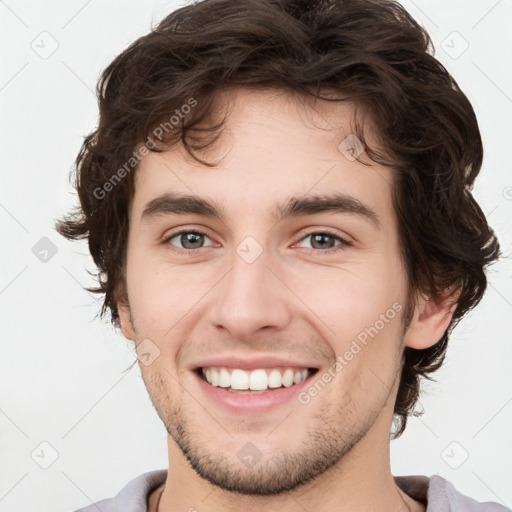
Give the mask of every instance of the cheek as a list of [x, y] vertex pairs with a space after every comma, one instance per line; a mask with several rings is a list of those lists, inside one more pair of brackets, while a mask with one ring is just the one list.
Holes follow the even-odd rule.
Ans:
[[129, 284], [130, 304], [140, 324], [155, 337], [166, 335], [169, 329], [194, 308], [198, 306], [201, 299], [212, 286], [218, 274], [204, 267], [171, 265], [167, 262], [157, 261], [152, 261], [147, 257], [137, 259], [135, 256], [128, 266], [128, 273], [131, 277]]
[[[365, 266], [365, 272], [356, 272], [353, 267], [350, 271], [338, 272], [336, 280], [312, 281], [309, 285], [307, 303], [314, 304], [314, 312], [330, 329], [323, 329], [326, 341], [330, 344], [336, 356], [337, 363], [333, 371], [337, 377], [333, 392], [347, 394], [343, 400], [351, 401], [355, 410], [368, 410], [375, 407], [376, 400], [382, 400], [385, 392], [392, 384], [399, 357], [399, 352], [404, 292], [397, 269], [388, 275], [384, 275], [382, 267]], [[320, 325], [317, 319], [316, 325]]]
[[[295, 283], [292, 289], [305, 290], [299, 295], [311, 311], [328, 328], [325, 332], [327, 338], [332, 340], [333, 348], [341, 350], [347, 342], [355, 338], [362, 332], [376, 323], [381, 327], [380, 316], [386, 315], [386, 326], [397, 322], [393, 322], [399, 315], [396, 310], [399, 309], [404, 297], [404, 291], [399, 268], [394, 268], [392, 262], [388, 265], [373, 265], [368, 262], [343, 267], [319, 269], [315, 272], [304, 272], [294, 277]], [[396, 302], [400, 305], [392, 308]]]

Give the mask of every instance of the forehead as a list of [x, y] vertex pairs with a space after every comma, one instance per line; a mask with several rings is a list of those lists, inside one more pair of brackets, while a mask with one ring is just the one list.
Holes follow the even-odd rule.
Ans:
[[[208, 167], [194, 160], [180, 144], [163, 153], [148, 153], [140, 163], [135, 176], [135, 194], [132, 211], [140, 216], [146, 204], [166, 192], [212, 198], [229, 216], [232, 205], [234, 214], [259, 215], [264, 211], [274, 214], [278, 205], [291, 197], [338, 192], [358, 199], [362, 202], [374, 205], [375, 209], [382, 211], [391, 208], [391, 170], [370, 161], [364, 152], [359, 158], [370, 166], [354, 160], [346, 150], [359, 142], [354, 133], [355, 115], [361, 115], [361, 109], [350, 103], [328, 102], [284, 92], [241, 88], [223, 91], [215, 98], [215, 113], [228, 114], [221, 135], [216, 142], [197, 155], [203, 160], [218, 163], [213, 167]], [[375, 144], [371, 120], [363, 117], [357, 121], [364, 127], [364, 137], [371, 145]]]

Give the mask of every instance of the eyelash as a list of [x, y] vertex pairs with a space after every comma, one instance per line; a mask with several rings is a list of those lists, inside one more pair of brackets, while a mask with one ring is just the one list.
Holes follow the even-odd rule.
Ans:
[[312, 231], [304, 235], [299, 241], [300, 242], [314, 235], [326, 235], [340, 242], [340, 244], [334, 247], [327, 249], [305, 249], [310, 253], [330, 254], [338, 251], [343, 250], [353, 245], [353, 243], [347, 239], [344, 238], [332, 231], [328, 229], [324, 229], [320, 231]]
[[[353, 245], [351, 241], [343, 238], [334, 232], [327, 229], [319, 231], [313, 231], [306, 234], [298, 241], [300, 242], [314, 235], [328, 235], [341, 243], [339, 245], [325, 250], [319, 249], [305, 249], [310, 253], [330, 254], [337, 251]], [[191, 234], [202, 235], [209, 238], [205, 232], [198, 230], [183, 230], [172, 234], [164, 239], [162, 243], [172, 245], [168, 242], [178, 236], [184, 234]], [[174, 246], [171, 247], [176, 251], [190, 254], [205, 248], [204, 247], [193, 249], [184, 249]]]

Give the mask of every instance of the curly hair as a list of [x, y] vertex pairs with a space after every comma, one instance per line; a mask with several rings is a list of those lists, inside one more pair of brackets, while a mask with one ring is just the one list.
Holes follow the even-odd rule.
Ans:
[[[442, 365], [451, 331], [461, 318], [481, 300], [487, 285], [485, 267], [500, 257], [499, 243], [471, 192], [482, 163], [483, 149], [477, 120], [472, 106], [451, 75], [435, 57], [430, 36], [398, 2], [386, 0], [202, 0], [176, 10], [119, 54], [103, 72], [97, 85], [100, 118], [96, 129], [86, 137], [75, 161], [75, 184], [80, 204], [55, 225], [58, 232], [68, 239], [87, 239], [97, 270], [98, 286], [87, 290], [105, 295], [100, 316], [110, 310], [112, 322], [117, 323], [117, 288], [123, 281], [129, 223], [128, 210], [134, 195], [134, 173], [144, 151], [164, 151], [181, 142], [191, 156], [206, 165], [212, 165], [196, 155], [219, 137], [224, 121], [206, 127], [202, 122], [213, 116], [212, 107], [216, 92], [225, 87], [251, 87], [279, 89], [327, 101], [348, 101], [363, 106], [378, 134], [382, 151], [370, 147], [359, 129], [356, 133], [371, 160], [391, 168], [396, 175], [392, 201], [398, 217], [400, 243], [411, 295], [418, 291], [434, 300], [455, 285], [458, 295], [450, 326], [435, 346], [422, 350], [405, 347], [401, 377], [394, 410], [395, 439], [402, 434], [419, 398], [420, 377], [428, 377]], [[339, 99], [321, 95], [324, 90], [339, 91]], [[411, 307], [407, 307], [404, 322], [410, 321]]]

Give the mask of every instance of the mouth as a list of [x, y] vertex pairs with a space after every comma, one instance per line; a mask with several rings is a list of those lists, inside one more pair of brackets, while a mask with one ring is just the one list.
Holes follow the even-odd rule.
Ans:
[[283, 388], [288, 388], [299, 384], [318, 371], [318, 368], [302, 368], [284, 367], [262, 368], [251, 370], [245, 370], [236, 368], [222, 367], [200, 367], [195, 370], [198, 376], [204, 381], [214, 387], [218, 387], [223, 388], [230, 392], [245, 394], [260, 394]]
[[306, 387], [310, 384], [313, 377], [320, 370], [316, 368], [283, 367], [261, 368], [250, 370], [220, 366], [213, 367], [200, 367], [193, 370], [201, 390], [206, 396], [210, 402], [232, 413], [263, 413], [281, 404], [292, 401]]

